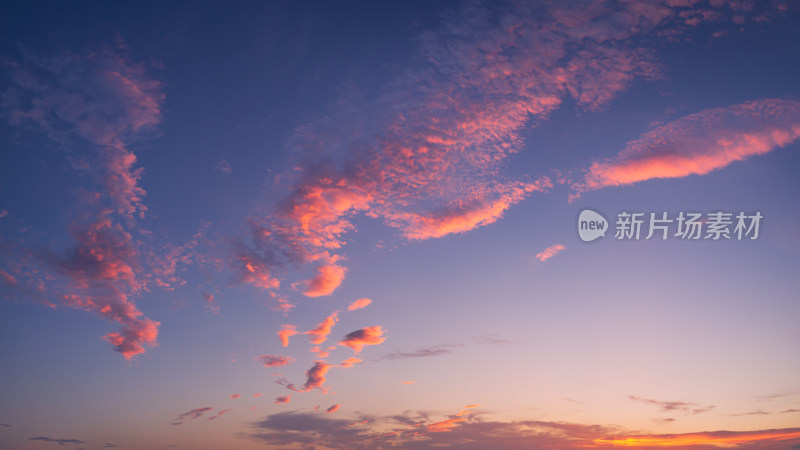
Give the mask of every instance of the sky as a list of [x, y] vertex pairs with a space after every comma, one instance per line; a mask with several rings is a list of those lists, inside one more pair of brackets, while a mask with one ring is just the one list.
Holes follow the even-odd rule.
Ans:
[[800, 181], [800, 57], [800, 5], [787, 1], [706, 0], [580, 1], [231, 2], [3, 2], [0, 6], [0, 417], [0, 449], [100, 448], [185, 449], [486, 449], [591, 448], [800, 449], [800, 278]]

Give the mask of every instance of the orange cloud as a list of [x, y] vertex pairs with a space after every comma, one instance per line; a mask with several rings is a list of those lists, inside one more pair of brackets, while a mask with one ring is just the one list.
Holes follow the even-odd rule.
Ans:
[[359, 353], [365, 345], [377, 345], [385, 341], [385, 337], [382, 337], [383, 331], [381, 326], [374, 326], [372, 327], [366, 327], [347, 334], [342, 341], [339, 342], [340, 345], [349, 347], [353, 349], [355, 353]]
[[316, 388], [321, 389], [324, 393], [323, 385], [326, 380], [325, 376], [331, 367], [335, 367], [320, 361], [316, 361], [314, 365], [306, 371], [307, 380], [304, 386], [304, 390], [308, 392]]
[[310, 340], [312, 344], [320, 344], [324, 342], [327, 338], [330, 333], [332, 328], [338, 320], [338, 311], [333, 313], [329, 316], [324, 319], [318, 326], [311, 330], [304, 333], [310, 336]]
[[417, 382], [413, 381], [403, 381], [399, 382], [402, 384], [406, 384], [406, 385], [410, 384], [414, 384]]
[[353, 302], [348, 306], [347, 311], [351, 311], [364, 308], [368, 306], [372, 303], [372, 300], [368, 298], [360, 298], [362, 299], [358, 299]]
[[235, 394], [231, 394], [230, 397], [232, 399], [237, 399], [241, 397], [241, 395], [237, 393], [233, 393]]
[[287, 324], [283, 324], [281, 329], [277, 333], [280, 339], [282, 346], [287, 347], [289, 343], [289, 337], [300, 333], [296, 331], [296, 326]]
[[734, 447], [754, 443], [767, 444], [791, 440], [800, 439], [800, 429], [786, 429], [784, 430], [771, 430], [748, 432], [736, 432], [724, 431], [704, 433], [695, 433], [672, 435], [652, 435], [620, 436], [595, 439], [593, 443], [622, 447], [670, 447], [697, 446], [730, 447]]
[[340, 409], [341, 404], [335, 404], [324, 411], [327, 413], [332, 413]]
[[345, 268], [337, 265], [325, 265], [317, 268], [317, 275], [307, 282], [307, 289], [303, 294], [309, 297], [316, 297], [329, 295], [341, 284], [344, 279], [346, 270]]
[[338, 367], [343, 368], [348, 368], [352, 367], [356, 364], [362, 362], [362, 360], [358, 358], [354, 357], [350, 357], [342, 361], [338, 366]]
[[781, 99], [766, 99], [747, 102], [729, 107], [710, 109], [684, 117], [652, 130], [637, 140], [628, 143], [625, 149], [614, 158], [592, 163], [583, 181], [573, 184], [574, 191], [573, 199], [583, 192], [611, 186], [627, 185], [656, 178], [677, 178], [692, 175], [702, 175], [753, 156], [766, 153], [794, 142], [800, 135], [800, 102]]
[[558, 244], [551, 246], [536, 255], [536, 258], [543, 262], [554, 256], [558, 253], [565, 249], [565, 246], [561, 244]]

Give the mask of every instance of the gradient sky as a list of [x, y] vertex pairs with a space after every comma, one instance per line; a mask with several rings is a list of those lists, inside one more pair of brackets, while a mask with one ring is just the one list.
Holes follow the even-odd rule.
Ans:
[[[45, 2], [6, 2], [0, 6], [0, 443], [1, 449], [96, 448], [478, 449], [563, 448], [800, 448], [800, 258], [800, 142], [800, 6], [788, 1], [693, 0], [613, 1], [588, 0], [569, 2]], [[679, 238], [640, 240], [601, 239], [587, 244], [577, 237], [577, 216], [586, 207], [603, 213], [614, 228], [618, 212], [762, 214], [758, 239], [686, 240]]]

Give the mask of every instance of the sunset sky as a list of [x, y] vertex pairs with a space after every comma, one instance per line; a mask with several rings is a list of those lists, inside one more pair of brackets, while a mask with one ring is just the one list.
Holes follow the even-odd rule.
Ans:
[[[800, 3], [788, 1], [709, 0], [481, 2], [416, 0], [387, 2], [3, 2], [0, 6], [0, 433], [0, 449], [100, 448], [183, 449], [481, 449], [595, 448], [800, 449], [800, 54]], [[606, 236], [587, 243], [578, 238], [578, 215], [587, 207], [608, 219]], [[615, 235], [623, 213], [643, 213], [640, 239]], [[697, 213], [698, 239], [679, 235], [683, 218]], [[669, 219], [666, 240], [659, 230], [648, 240], [651, 217]], [[714, 237], [715, 213], [729, 214], [728, 234]], [[735, 230], [739, 213], [756, 229]]]

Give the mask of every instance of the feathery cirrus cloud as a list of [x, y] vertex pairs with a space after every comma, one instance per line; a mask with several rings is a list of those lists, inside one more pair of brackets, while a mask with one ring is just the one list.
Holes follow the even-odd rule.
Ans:
[[678, 178], [693, 175], [702, 175], [727, 166], [731, 163], [769, 152], [794, 142], [800, 135], [800, 102], [784, 99], [764, 99], [750, 101], [727, 107], [709, 109], [675, 120], [648, 132], [638, 139], [632, 141], [615, 157], [593, 162], [587, 171], [583, 180], [573, 183], [572, 200], [584, 192], [612, 186], [621, 186], [659, 178]]

